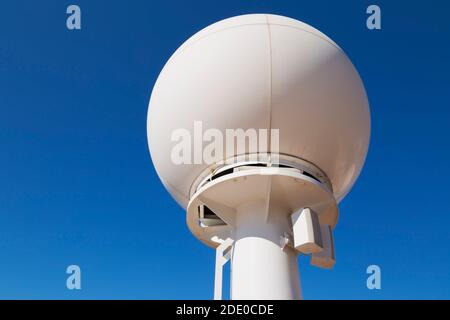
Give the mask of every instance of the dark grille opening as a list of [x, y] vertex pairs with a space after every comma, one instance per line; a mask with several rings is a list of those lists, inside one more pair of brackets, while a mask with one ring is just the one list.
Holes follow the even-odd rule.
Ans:
[[206, 227], [223, 226], [227, 224], [209, 208], [207, 206], [203, 205], [198, 207], [199, 219], [199, 221], [203, 227]]
[[319, 182], [321, 181], [319, 180], [314, 176], [305, 171], [303, 171], [303, 175], [307, 176]]
[[208, 208], [210, 207], [204, 206], [204, 218], [206, 218], [221, 219], [210, 209]]
[[233, 173], [234, 168], [230, 168], [230, 169], [225, 170], [211, 177], [211, 181], [216, 179], [222, 176], [226, 176], [225, 175]]
[[293, 168], [291, 166], [280, 164], [273, 164], [274, 167], [285, 168]]
[[[223, 176], [230, 174], [234, 172], [234, 169], [241, 167], [242, 166], [236, 166], [238, 167], [233, 167], [218, 173], [210, 178], [211, 181]], [[242, 165], [248, 167], [250, 166], [257, 167], [267, 167], [267, 165], [263, 163], [257, 163], [253, 164], [250, 164]]]
[[[214, 175], [209, 179], [206, 181], [212, 181], [223, 176], [233, 173], [235, 169], [243, 166], [248, 167], [267, 167], [267, 163], [256, 163], [252, 164], [247, 164], [240, 166], [230, 168], [220, 172]], [[319, 182], [321, 182], [320, 180], [313, 175], [305, 171], [302, 171], [302, 174], [311, 178]], [[295, 168], [293, 167], [288, 165], [280, 164], [272, 164], [273, 167], [284, 168]]]

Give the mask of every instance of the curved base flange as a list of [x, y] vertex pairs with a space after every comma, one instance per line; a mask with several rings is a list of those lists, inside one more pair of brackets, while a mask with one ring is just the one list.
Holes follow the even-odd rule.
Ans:
[[[256, 201], [264, 201], [266, 208], [261, 214], [269, 215], [270, 211], [288, 215], [303, 207], [309, 207], [317, 213], [320, 224], [325, 224], [335, 227], [338, 217], [338, 207], [332, 192], [327, 185], [295, 168], [273, 167], [236, 166], [232, 172], [205, 183], [193, 194], [187, 208], [187, 223], [190, 230], [198, 239], [210, 246], [215, 248], [227, 238], [233, 238], [233, 229], [235, 225], [237, 210], [240, 206]], [[208, 212], [220, 218], [215, 220], [202, 216], [203, 207], [208, 207]], [[207, 221], [214, 223], [203, 223]]]

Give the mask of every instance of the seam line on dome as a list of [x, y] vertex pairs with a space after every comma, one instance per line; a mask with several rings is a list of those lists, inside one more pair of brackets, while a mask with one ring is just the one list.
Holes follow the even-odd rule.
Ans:
[[[323, 40], [335, 47], [340, 51], [345, 54], [345, 53], [337, 44], [323, 36], [302, 28], [294, 26], [281, 24], [277, 23], [271, 23], [267, 22], [265, 23], [251, 23], [233, 26], [232, 26], [217, 30], [199, 37], [192, 42], [183, 47], [179, 47], [180, 51], [176, 50], [173, 54], [169, 59], [169, 60], [176, 56], [180, 53], [194, 44], [214, 34], [227, 30], [246, 26], [261, 25], [266, 25], [264, 24], [270, 25], [286, 27], [295, 29], [306, 32]], [[269, 21], [268, 20], [267, 15], [265, 20]]]
[[[268, 16], [266, 14], [265, 16], [267, 24], [268, 38], [269, 52], [269, 67], [268, 65], [269, 71], [268, 69], [269, 77], [268, 75], [269, 81], [268, 101], [269, 107], [269, 115], [268, 132], [271, 132], [272, 126], [272, 82], [273, 84], [272, 77], [272, 45], [271, 30]], [[269, 134], [268, 137], [268, 152], [271, 152], [272, 148], [271, 134]]]
[[319, 34], [313, 32], [296, 26], [280, 24], [278, 23], [270, 23], [270, 25], [286, 27], [296, 29], [302, 31], [303, 31], [319, 38], [327, 42], [338, 49], [340, 51], [344, 53], [344, 51], [333, 41], [326, 36], [324, 37], [323, 35]]

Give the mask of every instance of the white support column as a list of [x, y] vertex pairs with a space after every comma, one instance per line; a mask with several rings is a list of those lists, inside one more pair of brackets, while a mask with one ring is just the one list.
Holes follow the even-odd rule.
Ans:
[[232, 290], [231, 295], [232, 299], [240, 300], [245, 299], [301, 299], [300, 284], [296, 251], [288, 247], [283, 250], [280, 244], [280, 237], [290, 230], [290, 214], [272, 209], [267, 215], [264, 200], [244, 205], [238, 208], [236, 216], [235, 227], [233, 234], [234, 242], [232, 263], [231, 284]]
[[214, 300], [222, 300], [222, 293], [223, 271], [223, 266], [229, 261], [231, 257], [232, 251], [233, 239], [228, 238], [216, 248], [216, 254], [215, 275], [214, 298]]

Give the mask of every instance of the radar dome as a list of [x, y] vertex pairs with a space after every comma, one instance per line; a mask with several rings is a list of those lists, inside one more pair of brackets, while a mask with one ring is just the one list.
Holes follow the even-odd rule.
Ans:
[[[370, 133], [370, 114], [365, 89], [357, 71], [341, 48], [327, 36], [305, 23], [281, 16], [265, 14], [252, 14], [229, 18], [211, 25], [191, 37], [174, 53], [162, 70], [153, 89], [149, 105], [147, 124], [148, 143], [153, 163], [162, 182], [175, 199], [184, 207], [188, 205], [192, 186], [201, 174], [209, 169], [214, 170], [216, 164], [200, 163], [177, 164], [170, 158], [174, 146], [173, 133], [180, 128], [195, 136], [194, 122], [201, 121], [203, 129], [214, 128], [224, 133], [227, 128], [258, 129], [279, 129], [279, 144], [277, 153], [300, 159], [312, 164], [327, 176], [336, 201], [342, 199], [354, 183], [363, 165], [368, 148]], [[267, 152], [276, 151], [269, 146]]]

